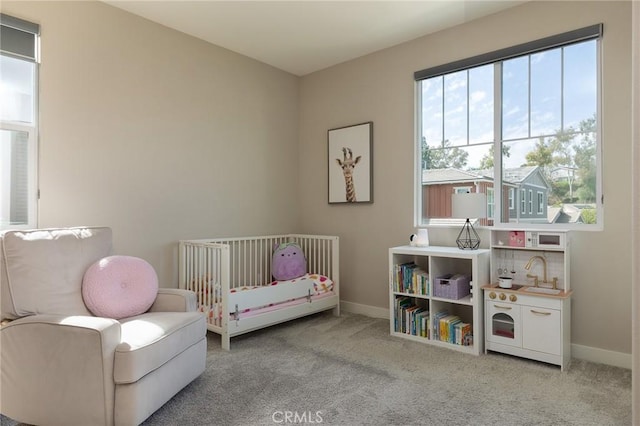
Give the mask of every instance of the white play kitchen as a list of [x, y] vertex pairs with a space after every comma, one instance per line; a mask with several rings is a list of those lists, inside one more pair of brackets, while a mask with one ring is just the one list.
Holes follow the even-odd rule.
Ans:
[[557, 231], [510, 229], [491, 230], [491, 283], [483, 286], [485, 309], [485, 352], [494, 351], [559, 365], [563, 371], [570, 363], [570, 342], [571, 294], [569, 274], [570, 242], [568, 231]]

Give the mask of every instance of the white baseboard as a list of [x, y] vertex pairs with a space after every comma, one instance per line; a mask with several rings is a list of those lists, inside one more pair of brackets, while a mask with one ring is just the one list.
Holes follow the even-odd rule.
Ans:
[[347, 312], [358, 314], [375, 318], [389, 319], [389, 310], [384, 308], [377, 307], [350, 302], [344, 301], [340, 301], [341, 309]]
[[575, 344], [571, 344], [571, 354], [573, 358], [624, 368], [631, 369], [632, 367], [632, 354], [623, 353], [597, 348]]
[[[573, 358], [624, 368], [632, 369], [632, 355], [603, 349], [574, 344], [571, 344], [571, 354]], [[346, 312], [354, 313], [376, 318], [389, 319], [389, 311], [388, 309], [344, 301], [340, 301], [341, 309]]]

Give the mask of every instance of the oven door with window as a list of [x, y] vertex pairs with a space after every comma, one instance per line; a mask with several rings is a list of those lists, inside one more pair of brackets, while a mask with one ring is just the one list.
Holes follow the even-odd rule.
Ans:
[[520, 305], [492, 300], [486, 300], [485, 310], [486, 316], [486, 339], [491, 342], [517, 347], [521, 347], [522, 343], [521, 322], [521, 312]]

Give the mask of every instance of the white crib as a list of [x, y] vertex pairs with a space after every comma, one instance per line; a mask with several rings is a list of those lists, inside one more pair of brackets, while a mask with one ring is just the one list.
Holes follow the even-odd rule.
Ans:
[[[207, 314], [208, 329], [221, 335], [222, 347], [226, 350], [230, 350], [230, 338], [265, 327], [332, 308], [334, 315], [339, 316], [339, 238], [335, 236], [325, 236], [288, 234], [272, 236], [183, 240], [179, 241], [179, 286], [193, 291], [197, 294], [199, 309]], [[311, 275], [297, 280], [274, 282], [271, 273], [271, 259], [274, 245], [285, 242], [295, 242], [301, 246], [307, 259], [307, 271]], [[313, 277], [315, 282], [327, 276], [333, 283], [333, 290], [318, 294], [313, 293]], [[259, 287], [246, 291], [240, 291], [248, 287]]]

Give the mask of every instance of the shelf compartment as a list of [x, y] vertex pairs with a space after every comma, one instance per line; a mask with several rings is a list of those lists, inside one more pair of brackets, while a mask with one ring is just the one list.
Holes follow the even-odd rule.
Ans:
[[393, 331], [397, 333], [416, 336], [417, 337], [428, 338], [430, 335], [430, 313], [428, 300], [406, 296], [397, 296], [394, 301], [393, 312]]
[[431, 294], [431, 285], [428, 260], [420, 256], [406, 255], [398, 255], [390, 271], [391, 292], [420, 296], [427, 296]]
[[431, 320], [432, 327], [430, 339], [460, 346], [474, 346], [474, 333], [473, 308], [474, 307], [447, 303], [440, 301], [434, 301], [431, 306], [433, 314]]

